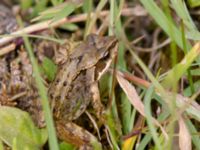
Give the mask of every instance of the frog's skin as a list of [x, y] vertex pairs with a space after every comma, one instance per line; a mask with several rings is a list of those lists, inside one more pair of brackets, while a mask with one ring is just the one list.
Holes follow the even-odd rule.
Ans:
[[61, 65], [55, 79], [50, 86], [48, 93], [51, 107], [56, 125], [57, 132], [60, 139], [67, 141], [69, 141], [78, 146], [87, 145], [96, 139], [93, 135], [88, 132], [72, 122], [72, 121], [76, 119], [84, 112], [91, 101], [92, 101], [94, 109], [96, 109], [97, 115], [100, 115], [102, 110], [102, 105], [100, 101], [99, 93], [98, 88], [98, 81], [110, 65], [112, 60], [116, 53], [117, 45], [117, 41], [113, 36], [102, 37], [92, 34], [87, 37], [86, 41], [79, 44], [70, 54], [65, 63]]

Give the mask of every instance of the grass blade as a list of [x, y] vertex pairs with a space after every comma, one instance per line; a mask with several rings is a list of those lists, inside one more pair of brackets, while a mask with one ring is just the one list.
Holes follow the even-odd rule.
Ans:
[[182, 118], [184, 117], [180, 117], [178, 122], [179, 124], [179, 144], [180, 150], [190, 150], [192, 149], [191, 140], [191, 136], [187, 128], [185, 121], [186, 120]]
[[200, 52], [200, 43], [197, 43], [185, 56], [183, 60], [171, 69], [168, 73], [168, 74], [162, 82], [162, 85], [165, 87], [169, 88], [171, 87], [171, 83], [178, 82], [178, 81], [190, 66], [195, 59], [196, 59]]
[[[171, 21], [165, 14], [157, 5], [153, 0], [140, 0], [140, 1], [144, 6], [146, 9], [154, 19], [161, 28], [168, 34], [171, 39], [175, 41], [178, 46], [183, 49], [183, 45], [181, 36], [181, 32], [180, 31], [172, 21], [171, 23]], [[189, 47], [189, 45], [187, 42], [187, 47]]]
[[[41, 101], [44, 112], [45, 120], [46, 121], [49, 138], [49, 146], [51, 150], [59, 150], [58, 145], [57, 139], [56, 136], [56, 132], [54, 127], [53, 120], [51, 113], [51, 112], [48, 101], [47, 92], [47, 91], [42, 81], [42, 77], [40, 75], [39, 68], [36, 60], [33, 53], [31, 46], [29, 42], [29, 40], [27, 36], [22, 35], [25, 45], [26, 48], [29, 55], [29, 57], [33, 67], [33, 72], [35, 77], [36, 85], [38, 89], [39, 94], [41, 98]], [[18, 19], [21, 27], [22, 25], [23, 27], [21, 19]]]
[[150, 105], [152, 97], [154, 90], [153, 86], [150, 86], [150, 87], [147, 91], [145, 95], [144, 100], [145, 111], [147, 123], [152, 136], [157, 148], [161, 150], [162, 149], [163, 149], [162, 147], [156, 131], [156, 128], [153, 123], [151, 112], [151, 107]]

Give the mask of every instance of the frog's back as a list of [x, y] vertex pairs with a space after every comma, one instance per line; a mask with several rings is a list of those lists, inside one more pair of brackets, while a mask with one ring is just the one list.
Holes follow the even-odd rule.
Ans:
[[93, 81], [94, 74], [92, 73], [86, 73], [89, 71], [86, 71], [98, 62], [94, 56], [95, 59], [88, 60], [87, 62], [90, 61], [90, 63], [85, 64], [85, 60], [89, 57], [88, 55], [94, 55], [89, 52], [93, 51], [94, 53], [94, 48], [89, 48], [87, 43], [85, 42], [84, 42], [74, 49], [72, 54], [71, 54], [67, 60], [58, 70], [56, 77], [53, 82], [50, 86], [48, 93], [52, 110], [55, 117], [56, 118], [64, 118], [67, 120], [73, 120], [80, 116], [84, 111], [88, 104], [91, 99], [90, 89], [90, 85]]
[[[59, 69], [55, 79], [51, 85], [49, 89], [49, 95], [51, 107], [55, 118], [63, 118], [68, 120], [72, 120], [78, 118], [82, 114], [92, 98], [91, 87], [92, 83], [94, 83], [95, 79], [94, 80], [96, 64], [101, 61], [102, 58], [110, 57], [110, 53], [116, 44], [116, 40], [112, 37], [101, 37], [94, 35], [90, 35], [88, 39], [75, 48], [69, 56], [66, 62]], [[106, 61], [108, 59], [103, 59]]]
[[61, 118], [65, 120], [73, 120], [77, 118], [83, 113], [90, 102], [90, 101], [92, 98], [92, 94], [90, 91], [90, 87], [93, 81], [94, 74], [92, 73], [94, 72], [89, 71], [90, 69], [88, 70], [82, 70], [79, 74], [67, 88], [65, 86], [68, 86], [66, 85], [62, 85], [64, 86], [60, 88], [59, 92], [57, 92], [58, 88], [56, 86], [54, 92], [56, 92], [54, 96], [52, 93], [53, 87], [51, 88], [51, 92], [48, 93], [51, 95], [50, 101], [53, 112], [55, 118], [59, 119]]

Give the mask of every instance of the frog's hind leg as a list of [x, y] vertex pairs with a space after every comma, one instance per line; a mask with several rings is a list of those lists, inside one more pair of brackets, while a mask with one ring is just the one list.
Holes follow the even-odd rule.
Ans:
[[72, 122], [65, 123], [61, 121], [57, 121], [56, 124], [57, 136], [58, 134], [59, 139], [64, 141], [69, 142], [75, 145], [81, 149], [87, 150], [91, 150], [95, 148], [94, 147], [101, 149], [101, 145], [96, 138], [96, 137], [86, 130]]

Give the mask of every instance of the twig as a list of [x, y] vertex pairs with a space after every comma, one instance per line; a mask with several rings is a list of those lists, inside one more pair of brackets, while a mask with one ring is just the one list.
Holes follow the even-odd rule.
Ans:
[[167, 45], [172, 41], [168, 38], [169, 39], [167, 39], [158, 45], [155, 46], [151, 48], [144, 48], [133, 46], [132, 45], [133, 49], [134, 49], [141, 52], [150, 52], [155, 51], [162, 48], [163, 47]]
[[16, 44], [15, 43], [11, 43], [13, 44], [10, 44], [0, 49], [0, 56], [4, 55], [10, 52], [16, 48]]
[[25, 92], [22, 92], [15, 95], [11, 98], [11, 101], [14, 101], [19, 98], [26, 95], [27, 94], [26, 90]]
[[100, 132], [98, 128], [98, 126], [96, 122], [92, 116], [87, 110], [86, 112], [85, 112], [88, 117], [91, 121], [97, 133], [99, 140], [101, 140], [101, 137]]
[[142, 86], [146, 88], [149, 88], [150, 84], [151, 83], [147, 81], [140, 78], [129, 73], [124, 72], [120, 71], [117, 71], [117, 73], [118, 73], [126, 79], [130, 81], [131, 81], [137, 85]]
[[[147, 81], [133, 75], [132, 74], [120, 71], [117, 71], [118, 74], [123, 77], [129, 81], [130, 81], [135, 84], [143, 87], [148, 88], [150, 87], [151, 83]], [[180, 95], [182, 94], [177, 93], [176, 95], [177, 103], [177, 104], [182, 106], [178, 106], [180, 109], [184, 107], [183, 106], [187, 105], [188, 107], [188, 102], [190, 102], [189, 105], [194, 109], [199, 110], [200, 110], [200, 105], [194, 101], [191, 102], [190, 103], [191, 100], [190, 99], [194, 100], [194, 98], [190, 98]], [[166, 90], [165, 92], [170, 96], [174, 95], [173, 94], [172, 92]], [[155, 91], [159, 96], [160, 94], [156, 89]], [[196, 94], [195, 93], [194, 97], [197, 95], [199, 95], [200, 92]], [[189, 112], [188, 114], [190, 114]]]
[[[66, 17], [68, 18], [64, 18], [55, 22], [52, 22], [52, 20], [50, 20], [34, 24], [27, 27], [14, 32], [10, 34], [10, 36], [0, 39], [0, 47], [12, 41], [17, 38], [16, 35], [24, 34], [28, 34], [39, 31], [44, 30], [50, 28], [55, 28], [65, 23], [74, 23], [84, 21], [87, 19], [87, 15], [86, 13], [84, 14], [77, 15]], [[124, 16], [128, 16], [136, 14], [135, 11], [138, 11], [135, 8], [135, 7], [131, 8], [124, 8], [122, 11], [122, 15]], [[109, 11], [105, 10], [106, 11], [101, 11], [99, 14], [99, 16], [103, 17], [109, 14]], [[93, 15], [94, 15], [94, 13], [90, 14]]]

